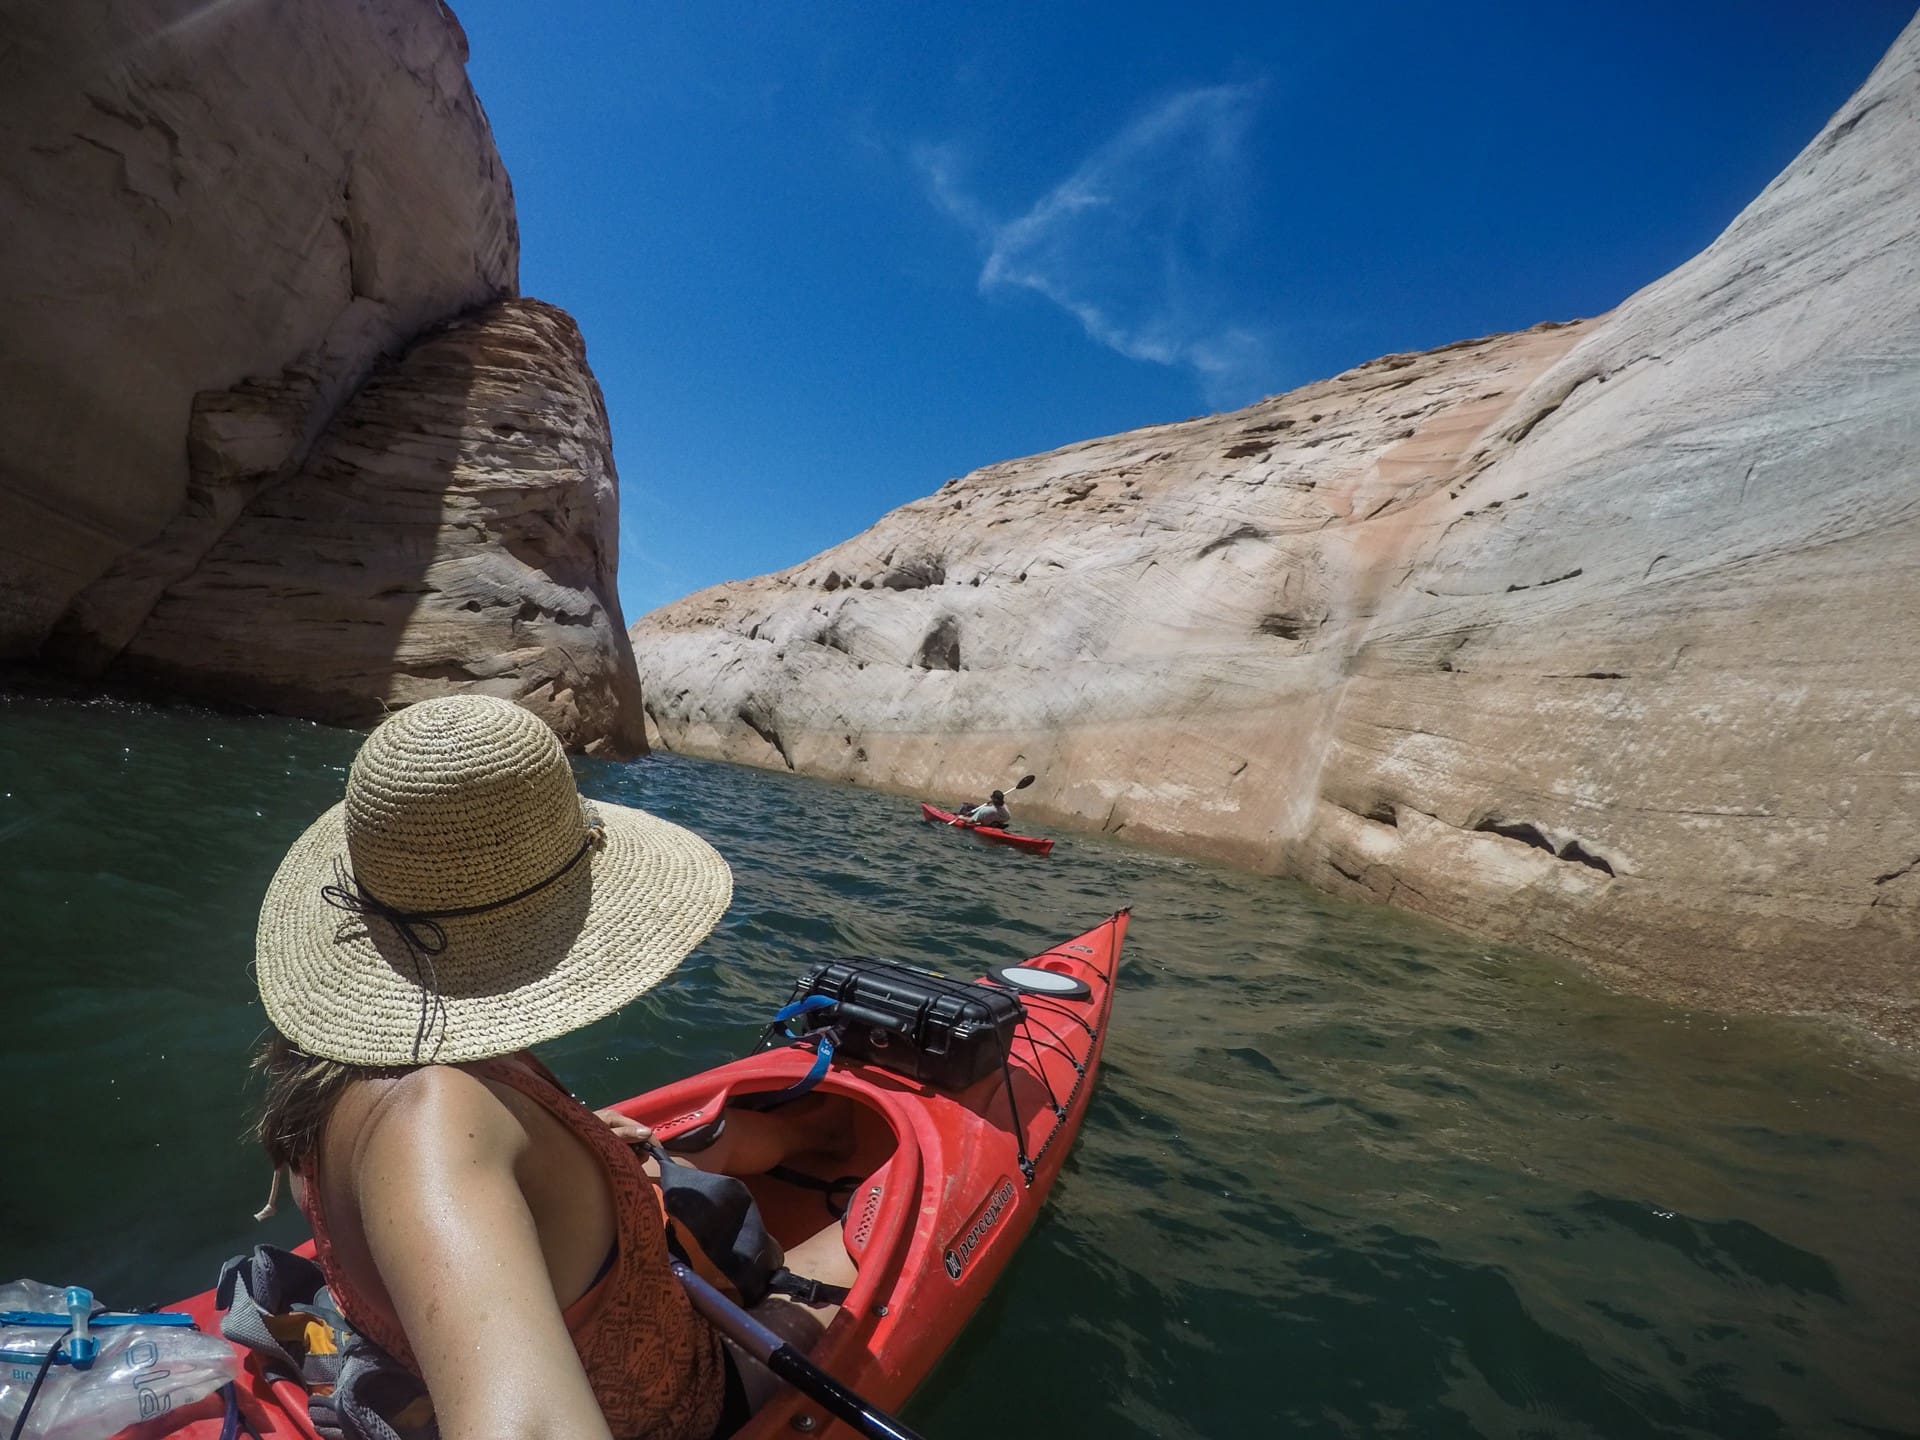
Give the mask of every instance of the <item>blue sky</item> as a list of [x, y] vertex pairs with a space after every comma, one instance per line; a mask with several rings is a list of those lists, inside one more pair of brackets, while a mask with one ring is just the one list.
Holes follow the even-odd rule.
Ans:
[[622, 499], [621, 599], [628, 620], [701, 586], [790, 566], [973, 467], [1116, 431], [1242, 405], [1386, 353], [1601, 311], [1697, 252], [1790, 159], [1863, 78], [1913, 12], [1909, 0], [1615, 0], [1603, 6], [1516, 0], [1357, 0], [1307, 3], [809, 3], [805, 0], [453, 0], [471, 41], [470, 69], [516, 187], [525, 292], [567, 307], [581, 323], [612, 417]]

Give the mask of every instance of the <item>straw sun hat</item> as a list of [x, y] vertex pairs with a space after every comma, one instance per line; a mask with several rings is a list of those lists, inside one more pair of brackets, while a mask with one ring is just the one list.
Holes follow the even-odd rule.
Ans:
[[609, 1014], [662, 981], [716, 924], [732, 896], [728, 864], [698, 835], [637, 809], [581, 799], [557, 737], [541, 719], [502, 698], [462, 695], [422, 701], [390, 717], [370, 734], [351, 765], [344, 801], [314, 821], [282, 861], [263, 902], [257, 936], [257, 980], [267, 1014], [281, 1033], [312, 1055], [368, 1066], [456, 1063], [505, 1054], [559, 1036]]

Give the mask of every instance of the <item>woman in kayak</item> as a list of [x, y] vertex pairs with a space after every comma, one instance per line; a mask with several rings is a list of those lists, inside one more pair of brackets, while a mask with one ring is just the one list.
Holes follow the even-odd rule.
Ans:
[[[695, 1440], [732, 1432], [751, 1412], [740, 1366], [674, 1282], [656, 1192], [629, 1144], [649, 1136], [636, 1122], [581, 1106], [525, 1049], [600, 1019], [659, 984], [718, 921], [732, 894], [727, 863], [697, 835], [636, 809], [581, 799], [555, 734], [537, 717], [502, 699], [461, 695], [418, 703], [379, 725], [354, 759], [344, 797], [297, 840], [270, 884], [258, 925], [256, 977], [274, 1033], [258, 1059], [268, 1087], [258, 1133], [276, 1167], [291, 1169], [329, 1285], [347, 1321], [426, 1382], [441, 1437], [647, 1436]], [[818, 1141], [762, 1116], [732, 1115], [715, 1167], [750, 1174]], [[806, 1313], [788, 1305], [790, 1338], [809, 1340]]]

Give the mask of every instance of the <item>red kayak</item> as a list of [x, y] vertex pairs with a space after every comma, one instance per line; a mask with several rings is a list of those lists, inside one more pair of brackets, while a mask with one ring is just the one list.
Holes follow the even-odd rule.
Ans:
[[[1026, 1013], [1016, 1027], [1006, 1066], [959, 1090], [945, 1090], [864, 1061], [836, 1061], [812, 1092], [843, 1108], [856, 1145], [851, 1158], [788, 1165], [826, 1183], [852, 1172], [860, 1176], [842, 1221], [828, 1220], [820, 1190], [761, 1175], [744, 1176], [772, 1233], [789, 1250], [836, 1222], [857, 1276], [841, 1311], [808, 1357], [882, 1409], [896, 1409], [924, 1379], [984, 1299], [1036, 1219], [1088, 1108], [1108, 1024], [1115, 973], [1130, 914], [1123, 909], [1085, 933], [975, 983], [1015, 991]], [[809, 1045], [797, 1042], [749, 1056], [621, 1103], [617, 1109], [652, 1126], [662, 1141], [711, 1122], [734, 1097], [782, 1089], [806, 1075], [815, 1057]], [[319, 1440], [308, 1419], [306, 1391], [289, 1381], [266, 1381], [254, 1359], [246, 1357], [239, 1387], [242, 1409], [264, 1440]], [[800, 1433], [846, 1437], [855, 1433], [797, 1392], [785, 1390], [737, 1434], [759, 1440]], [[212, 1396], [171, 1418], [124, 1432], [123, 1440], [217, 1440], [223, 1406]], [[190, 1311], [204, 1330], [217, 1334], [220, 1315], [211, 1291], [169, 1308]]]
[[1021, 835], [997, 828], [977, 825], [959, 819], [952, 813], [923, 802], [921, 808], [924, 819], [954, 826], [968, 831], [982, 840], [1011, 846], [1033, 853], [1043, 855], [1049, 854], [1055, 843], [1053, 839]]

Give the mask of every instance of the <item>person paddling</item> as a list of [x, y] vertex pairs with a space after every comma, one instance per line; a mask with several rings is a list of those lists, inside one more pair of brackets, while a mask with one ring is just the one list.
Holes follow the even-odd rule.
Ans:
[[969, 808], [963, 808], [951, 823], [1007, 829], [1011, 822], [1011, 815], [1006, 805], [1004, 792], [994, 789], [988, 802]]
[[[344, 797], [297, 840], [269, 885], [258, 924], [255, 973], [272, 1032], [256, 1062], [268, 1085], [257, 1133], [276, 1167], [291, 1170], [330, 1289], [347, 1321], [426, 1383], [443, 1440], [526, 1440], [549, 1435], [699, 1439], [732, 1433], [750, 1414], [748, 1391], [772, 1379], [725, 1347], [673, 1278], [660, 1206], [632, 1143], [651, 1134], [613, 1111], [588, 1111], [527, 1050], [615, 1012], [663, 981], [720, 919], [733, 891], [728, 864], [698, 835], [635, 808], [582, 800], [556, 736], [539, 718], [501, 698], [458, 696], [420, 702], [381, 723], [359, 749]], [[728, 1144], [753, 1144], [745, 1115]], [[739, 1169], [765, 1169], [781, 1152], [768, 1153]]]

